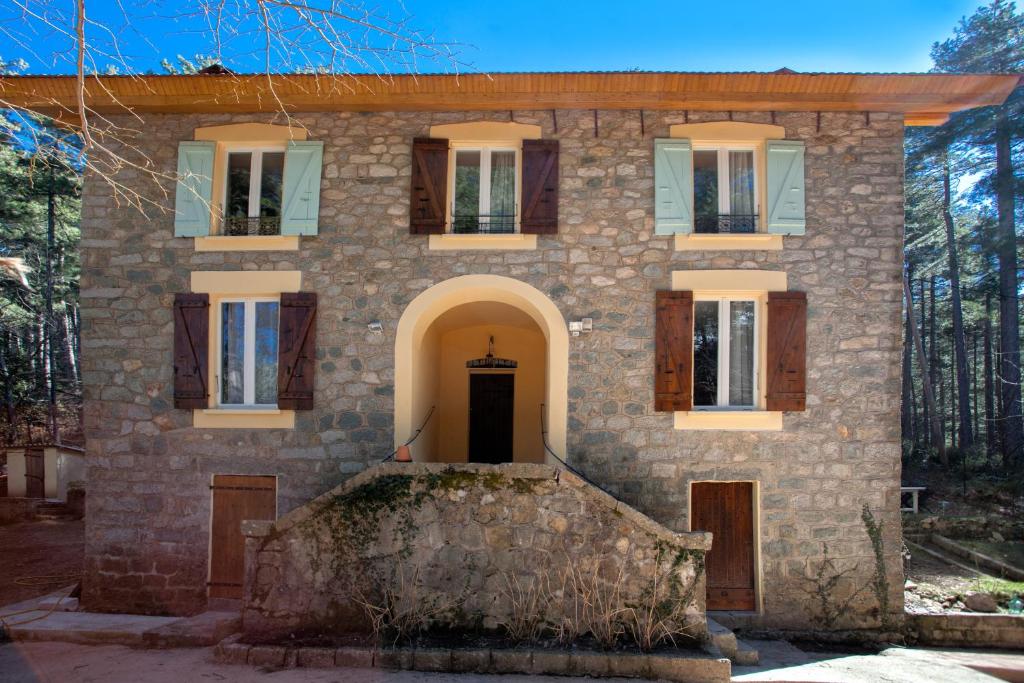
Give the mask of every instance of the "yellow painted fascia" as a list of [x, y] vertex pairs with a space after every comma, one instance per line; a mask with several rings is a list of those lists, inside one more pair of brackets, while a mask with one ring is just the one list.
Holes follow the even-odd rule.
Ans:
[[236, 236], [225, 236], [215, 235], [204, 237], [196, 237], [194, 245], [195, 251], [200, 252], [218, 251], [231, 252], [256, 251], [294, 251], [299, 249], [299, 235]]
[[193, 410], [193, 428], [253, 429], [264, 429], [268, 428], [293, 429], [295, 420], [295, 411], [291, 410], [265, 409], [238, 410], [222, 408], [211, 408]]
[[264, 144], [270, 142], [305, 141], [308, 135], [307, 130], [299, 126], [277, 125], [261, 123], [240, 123], [205, 127], [199, 127], [194, 130], [194, 139], [198, 141], [206, 141], [260, 144]]
[[533, 234], [499, 235], [481, 235], [435, 234], [429, 236], [428, 250], [435, 251], [476, 250], [535, 250], [537, 246], [537, 235]]
[[708, 251], [753, 250], [774, 251], [783, 249], [783, 235], [755, 233], [751, 234], [724, 235], [720, 234], [675, 234], [675, 251]]
[[746, 411], [710, 410], [708, 411], [677, 411], [674, 415], [674, 427], [678, 430], [729, 431], [781, 431], [783, 427], [782, 413], [775, 411]]
[[302, 281], [302, 271], [193, 271], [191, 275], [191, 292], [227, 295], [276, 295], [301, 291]]
[[672, 272], [672, 289], [678, 291], [692, 291], [696, 293], [712, 294], [718, 292], [754, 292], [762, 294], [773, 291], [788, 291], [787, 274], [783, 271], [775, 271], [744, 269], [731, 269], [729, 270], [689, 270]]
[[493, 142], [498, 141], [518, 141], [530, 139], [540, 139], [542, 135], [541, 127], [537, 125], [512, 122], [477, 121], [470, 122], [433, 125], [430, 129], [430, 137], [447, 139], [453, 141]]

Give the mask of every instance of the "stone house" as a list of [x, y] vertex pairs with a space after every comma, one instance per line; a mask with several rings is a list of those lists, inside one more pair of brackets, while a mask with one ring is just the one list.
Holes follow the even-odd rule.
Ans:
[[[143, 213], [116, 201], [107, 182], [93, 174], [85, 182], [82, 221], [83, 366], [88, 462], [87, 556], [82, 602], [92, 610], [181, 614], [201, 611], [211, 598], [240, 598], [245, 587], [240, 522], [306, 514], [306, 503], [388, 458], [404, 443], [417, 463], [481, 463], [478, 472], [502, 463], [569, 466], [657, 525], [703, 549], [701, 530], [714, 534], [706, 560], [706, 609], [727, 612], [733, 623], [772, 628], [872, 627], [902, 612], [899, 419], [904, 126], [939, 124], [951, 111], [1003, 101], [1016, 76], [778, 74], [590, 73], [357, 79], [353, 90], [314, 76], [278, 77], [271, 98], [264, 77], [205, 75], [105, 79], [87, 100], [132, 139], [123, 154], [146, 160], [158, 175], [122, 167], [116, 178], [159, 204]], [[74, 104], [73, 78], [3, 77], [4, 99], [54, 111]], [[839, 620], [820, 613], [820, 577], [843, 574], [829, 596]], [[866, 508], [880, 527], [880, 556], [861, 516]], [[876, 575], [887, 580], [888, 589], [866, 589]], [[512, 505], [544, 504], [527, 496]]]

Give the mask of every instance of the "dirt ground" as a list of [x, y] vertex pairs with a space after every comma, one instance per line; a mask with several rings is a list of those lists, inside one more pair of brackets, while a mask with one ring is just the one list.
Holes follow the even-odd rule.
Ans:
[[[44, 520], [31, 522], [23, 522], [0, 526], [0, 606], [6, 605], [45, 595], [59, 588], [75, 583], [82, 570], [84, 546], [84, 520]], [[37, 577], [61, 577], [48, 582]], [[21, 585], [31, 582], [35, 585]]]

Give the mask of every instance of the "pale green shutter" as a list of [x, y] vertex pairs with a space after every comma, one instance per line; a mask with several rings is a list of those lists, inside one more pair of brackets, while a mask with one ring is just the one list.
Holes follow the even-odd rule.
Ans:
[[664, 235], [679, 233], [691, 233], [693, 229], [693, 170], [692, 147], [690, 139], [655, 139], [655, 234]]
[[766, 144], [767, 156], [766, 170], [767, 200], [767, 232], [776, 234], [805, 235], [806, 221], [805, 214], [804, 143], [799, 141], [779, 140], [768, 140]]
[[210, 234], [213, 167], [215, 150], [215, 142], [196, 141], [179, 142], [175, 210], [174, 235], [181, 237], [205, 236]]
[[289, 142], [286, 150], [283, 183], [283, 205], [281, 225], [281, 235], [316, 235], [318, 231], [318, 221], [323, 150], [323, 142], [317, 141]]

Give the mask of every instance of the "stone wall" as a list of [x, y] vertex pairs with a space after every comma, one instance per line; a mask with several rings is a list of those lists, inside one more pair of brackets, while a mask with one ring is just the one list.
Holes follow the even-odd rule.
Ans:
[[938, 647], [963, 647], [1024, 649], [1024, 616], [962, 613], [964, 614], [920, 614], [908, 615], [906, 621], [908, 635], [913, 642], [923, 645]]
[[[252, 635], [370, 630], [368, 611], [398, 605], [393, 612], [439, 628], [498, 630], [526, 616], [540, 615], [552, 630], [571, 619], [573, 629], [583, 629], [595, 617], [618, 614], [623, 623], [633, 623], [631, 614], [645, 615], [644, 604], [655, 613], [666, 600], [675, 599], [679, 612], [660, 617], [700, 643], [706, 634], [704, 552], [710, 544], [710, 534], [671, 532], [569, 472], [551, 466], [518, 464], [500, 466], [388, 463], [364, 472], [274, 523], [247, 522], [244, 632]], [[581, 618], [585, 602], [607, 603], [604, 612]]]
[[25, 521], [31, 521], [35, 519], [36, 509], [43, 499], [16, 497], [0, 497], [0, 524], [7, 524]]
[[[898, 504], [903, 125], [900, 115], [871, 113], [809, 113], [731, 113], [735, 121], [774, 122], [807, 145], [807, 235], [787, 237], [782, 251], [675, 252], [671, 238], [653, 235], [653, 137], [667, 137], [671, 123], [728, 120], [728, 112], [645, 112], [645, 136], [637, 112], [599, 111], [596, 136], [593, 111], [557, 111], [557, 131], [551, 111], [515, 111], [514, 120], [542, 125], [544, 136], [560, 140], [560, 234], [539, 237], [537, 251], [431, 252], [426, 238], [407, 234], [411, 143], [435, 124], [485, 119], [508, 121], [508, 113], [320, 113], [293, 117], [326, 145], [319, 236], [302, 238], [299, 252], [196, 253], [191, 239], [173, 238], [171, 214], [150, 210], [147, 217], [113, 199], [102, 179], [88, 178], [83, 199], [83, 369], [90, 469], [84, 603], [89, 609], [187, 613], [205, 606], [211, 477], [214, 473], [279, 474], [279, 508], [284, 514], [385, 457], [392, 449], [394, 333], [405, 304], [427, 288], [457, 274], [488, 273], [518, 278], [546, 293], [568, 320], [593, 317], [595, 331], [570, 341], [568, 456], [573, 463], [637, 509], [674, 531], [688, 530], [688, 483], [700, 479], [759, 481], [760, 587], [764, 626], [806, 626], [816, 619], [807, 596], [826, 547], [842, 569], [857, 566], [839, 590], [850, 594], [869, 581], [875, 567], [859, 513], [866, 502], [883, 524], [892, 611], [902, 610]], [[703, 268], [754, 268], [787, 271], [791, 288], [809, 292], [807, 412], [787, 414], [782, 432], [690, 432], [673, 430], [673, 415], [653, 411], [654, 291], [670, 287], [671, 271]], [[304, 287], [319, 295], [317, 392], [315, 410], [299, 413], [295, 430], [194, 430], [190, 412], [172, 409], [172, 297], [188, 289], [191, 270], [303, 270]], [[273, 121], [273, 116], [152, 115], [143, 124], [125, 118], [116, 122], [145, 131], [137, 143], [157, 168], [173, 176], [178, 141], [192, 138], [194, 127], [246, 121]], [[854, 625], [874, 624], [877, 602], [869, 592], [844, 613]], [[126, 169], [120, 178], [168, 207], [174, 192], [169, 182], [159, 191]], [[381, 320], [384, 334], [368, 334], [366, 323]]]

